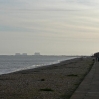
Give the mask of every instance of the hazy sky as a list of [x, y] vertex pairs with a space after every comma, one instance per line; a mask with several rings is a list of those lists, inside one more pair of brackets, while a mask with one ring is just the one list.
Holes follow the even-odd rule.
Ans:
[[9, 54], [7, 55], [18, 53], [24, 53], [33, 54], [36, 52], [40, 52], [41, 54], [45, 54], [49, 55], [53, 54], [54, 55], [90, 55], [94, 53], [95, 52], [99, 51], [99, 0], [0, 0], [0, 54]]

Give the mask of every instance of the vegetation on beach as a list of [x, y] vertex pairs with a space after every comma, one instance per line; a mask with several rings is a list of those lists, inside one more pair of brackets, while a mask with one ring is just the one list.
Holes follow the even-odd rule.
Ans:
[[70, 74], [66, 76], [74, 76], [75, 77], [79, 75], [76, 74]]
[[41, 81], [45, 81], [45, 79], [41, 79]]
[[43, 88], [45, 89], [40, 89], [40, 91], [54, 91], [52, 89], [48, 88]]

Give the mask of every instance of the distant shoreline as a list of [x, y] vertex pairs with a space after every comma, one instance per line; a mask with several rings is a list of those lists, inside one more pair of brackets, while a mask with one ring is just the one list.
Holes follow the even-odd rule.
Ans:
[[87, 57], [89, 55], [30, 55], [26, 54], [28, 55], [0, 55], [1, 56], [60, 56], [73, 57]]

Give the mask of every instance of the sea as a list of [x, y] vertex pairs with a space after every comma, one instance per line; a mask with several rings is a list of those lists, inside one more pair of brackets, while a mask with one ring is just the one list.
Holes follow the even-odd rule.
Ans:
[[29, 69], [37, 68], [43, 66], [45, 66], [58, 63], [65, 60], [68, 60], [76, 58], [77, 57], [69, 56], [61, 56], [47, 55], [0, 55], [0, 75], [5, 74], [6, 74], [22, 70]]

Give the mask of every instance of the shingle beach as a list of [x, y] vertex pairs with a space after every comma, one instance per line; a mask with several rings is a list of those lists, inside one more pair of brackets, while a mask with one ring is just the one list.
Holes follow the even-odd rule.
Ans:
[[65, 61], [64, 61], [60, 63], [48, 66], [45, 66], [33, 69], [25, 70], [13, 73], [8, 74], [4, 74], [0, 76], [0, 99], [69, 99], [71, 95], [72, 95], [75, 90], [79, 85], [84, 78], [85, 76], [90, 70], [93, 65], [94, 62], [92, 58], [90, 57], [86, 57], [88, 58], [78, 58]]

